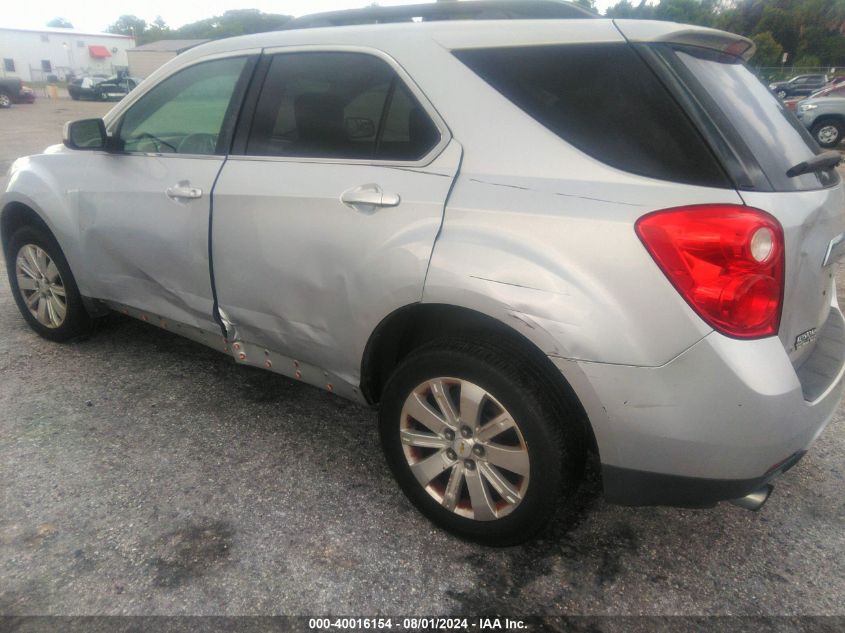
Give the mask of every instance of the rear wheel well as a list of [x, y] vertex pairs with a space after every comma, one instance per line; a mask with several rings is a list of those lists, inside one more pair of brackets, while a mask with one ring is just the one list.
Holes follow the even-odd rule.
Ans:
[[372, 334], [365, 350], [361, 370], [361, 391], [369, 402], [377, 403], [381, 400], [382, 389], [399, 363], [412, 351], [436, 339], [450, 338], [459, 335], [466, 338], [486, 340], [514, 355], [519, 355], [536, 367], [552, 391], [571, 406], [575, 406], [589, 446], [597, 453], [597, 445], [587, 416], [577, 396], [567, 381], [546, 355], [534, 343], [518, 332], [497, 320], [484, 314], [468, 309], [444, 304], [415, 304], [397, 310], [384, 319]]
[[21, 203], [11, 203], [3, 209], [3, 213], [0, 217], [0, 237], [4, 250], [12, 235], [20, 228], [24, 226], [35, 226], [47, 231], [50, 235], [54, 235], [42, 218], [31, 208]]

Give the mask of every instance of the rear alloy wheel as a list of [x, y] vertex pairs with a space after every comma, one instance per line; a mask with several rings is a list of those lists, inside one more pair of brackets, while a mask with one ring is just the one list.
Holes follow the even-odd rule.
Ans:
[[518, 347], [505, 347], [491, 342], [457, 338], [431, 343], [410, 353], [396, 369], [383, 390], [380, 414], [380, 434], [387, 461], [404, 492], [422, 513], [438, 525], [465, 538], [492, 545], [510, 545], [524, 541], [543, 529], [562, 502], [576, 489], [583, 465], [583, 435], [573, 408], [552, 383]]
[[842, 139], [843, 131], [843, 126], [839, 123], [835, 121], [823, 121], [813, 125], [812, 133], [815, 139], [820, 146], [827, 148], [832, 148], [837, 146]]
[[400, 418], [400, 437], [407, 462], [417, 481], [436, 502], [457, 515], [479, 521], [490, 521], [509, 515], [524, 498], [530, 480], [530, 460], [527, 446], [518, 425], [506, 409], [488, 392], [474, 383], [456, 378], [438, 377], [418, 385], [407, 397]]
[[0, 108], [7, 108], [11, 107], [12, 102], [10, 97], [7, 93], [0, 92]]
[[88, 334], [93, 323], [84, 306], [75, 281], [67, 262], [55, 238], [46, 230], [37, 226], [25, 226], [18, 229], [11, 237], [6, 247], [6, 265], [10, 284], [15, 300], [22, 315], [33, 330], [43, 337], [55, 341], [66, 341]]

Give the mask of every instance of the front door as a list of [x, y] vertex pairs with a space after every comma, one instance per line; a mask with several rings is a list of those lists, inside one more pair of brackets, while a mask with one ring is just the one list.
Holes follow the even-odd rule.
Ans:
[[212, 249], [217, 296], [223, 316], [231, 323], [230, 336], [314, 365], [356, 385], [361, 356], [368, 337], [381, 319], [394, 309], [420, 301], [428, 263], [442, 218], [445, 202], [460, 161], [461, 149], [417, 88], [389, 58], [374, 52], [311, 51], [279, 53], [264, 61], [268, 68], [241, 156], [230, 156], [215, 187]]
[[228, 124], [248, 59], [243, 54], [189, 66], [155, 86], [125, 112], [114, 131], [118, 151], [93, 154], [79, 193], [80, 239], [90, 278], [90, 293], [97, 298], [115, 302], [205, 329], [214, 329], [208, 250], [209, 212], [212, 186], [226, 157]]

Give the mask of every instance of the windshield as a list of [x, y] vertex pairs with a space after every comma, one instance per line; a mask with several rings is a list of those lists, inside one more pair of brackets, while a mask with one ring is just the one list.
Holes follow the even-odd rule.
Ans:
[[695, 92], [704, 93], [702, 101], [708, 109], [718, 108], [721, 119], [729, 122], [759, 164], [774, 190], [785, 191], [819, 189], [839, 181], [834, 170], [791, 177], [785, 174], [792, 167], [822, 152], [802, 124], [738, 58], [701, 48], [684, 47], [674, 49], [674, 54], [700, 85], [688, 87]]

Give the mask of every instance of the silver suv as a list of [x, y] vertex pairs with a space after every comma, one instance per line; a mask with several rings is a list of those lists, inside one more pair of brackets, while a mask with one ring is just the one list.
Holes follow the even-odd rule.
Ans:
[[619, 504], [709, 506], [726, 499], [758, 508], [768, 496], [771, 480], [794, 464], [827, 424], [840, 400], [845, 362], [845, 323], [836, 302], [832, 265], [845, 249], [845, 198], [832, 155], [826, 154], [743, 63], [754, 45], [730, 33], [670, 23], [597, 19], [561, 4], [561, 19], [434, 21], [296, 29], [216, 41], [187, 51], [157, 71], [103, 118], [67, 124], [64, 144], [15, 162], [2, 201], [2, 237], [12, 290], [24, 318], [39, 335], [60, 342], [88, 333], [95, 319], [113, 309], [205, 344], [235, 359], [380, 408], [380, 435], [388, 464], [411, 501], [435, 523], [466, 537], [498, 545], [532, 536], [559, 510], [579, 482], [588, 451], [599, 455], [605, 498]]

